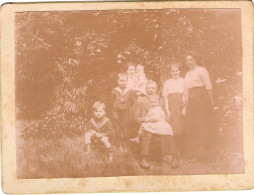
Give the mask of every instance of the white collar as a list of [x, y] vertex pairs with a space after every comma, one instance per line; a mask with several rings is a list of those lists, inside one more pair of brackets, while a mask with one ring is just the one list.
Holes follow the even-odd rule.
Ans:
[[104, 117], [101, 121], [97, 123], [92, 117], [91, 121], [92, 123], [97, 129], [100, 129], [103, 125], [104, 127], [105, 123], [109, 120], [107, 117]]
[[116, 87], [113, 89], [117, 91], [122, 95], [123, 95], [130, 91], [132, 89], [130, 89], [126, 87], [124, 91], [121, 90], [120, 87]]
[[180, 77], [176, 78], [178, 79], [171, 78], [171, 80], [176, 81], [183, 79]]

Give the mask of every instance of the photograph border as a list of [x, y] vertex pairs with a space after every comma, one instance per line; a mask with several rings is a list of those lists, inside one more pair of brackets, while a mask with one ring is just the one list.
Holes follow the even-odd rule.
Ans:
[[[253, 150], [254, 146], [253, 115], [253, 10], [253, 6], [251, 1], [168, 1], [166, 2], [85, 2], [55, 3], [7, 4], [2, 5], [1, 10], [1, 107], [2, 129], [2, 188], [5, 193], [67, 193], [102, 192], [133, 192], [156, 191], [172, 191], [217, 190], [250, 189], [254, 187], [254, 154]], [[241, 9], [242, 49], [243, 89], [243, 128], [244, 156], [245, 174], [239, 174], [200, 175], [148, 176], [130, 176], [108, 177], [78, 178], [36, 179], [17, 179], [16, 170], [16, 141], [15, 118], [15, 51], [14, 28], [14, 16], [16, 12], [39, 11], [74, 11], [97, 10], [132, 9], [162, 9], [164, 8], [213, 8], [218, 9], [237, 8]]]

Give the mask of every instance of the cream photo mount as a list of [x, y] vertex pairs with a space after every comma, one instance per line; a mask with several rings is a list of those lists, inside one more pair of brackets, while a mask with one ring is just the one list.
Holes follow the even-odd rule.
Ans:
[[[49, 3], [36, 3], [4, 4], [1, 8], [1, 99], [2, 145], [2, 188], [5, 193], [77, 193], [100, 192], [123, 192], [184, 191], [207, 190], [229, 190], [252, 189], [254, 186], [254, 151], [253, 108], [253, 7], [252, 2], [248, 1], [172, 1], [170, 2], [103, 2]], [[242, 50], [243, 90], [243, 132], [244, 154], [245, 174], [196, 175], [144, 176], [104, 177], [82, 178], [65, 178], [43, 179], [17, 179], [16, 168], [16, 143], [15, 120], [15, 46], [14, 15], [18, 12], [76, 11], [95, 10], [136, 9], [163, 9], [166, 8], [182, 8], [186, 9], [193, 8], [203, 9], [207, 8], [220, 9], [230, 9], [232, 8], [241, 9]]]

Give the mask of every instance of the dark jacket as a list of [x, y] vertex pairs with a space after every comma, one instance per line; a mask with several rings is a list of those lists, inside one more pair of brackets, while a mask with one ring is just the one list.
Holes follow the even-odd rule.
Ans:
[[112, 107], [115, 108], [124, 109], [128, 109], [133, 105], [134, 101], [134, 95], [132, 90], [128, 90], [126, 89], [123, 93], [119, 87], [117, 87], [112, 90], [111, 97]]
[[92, 117], [87, 123], [85, 129], [86, 132], [92, 129], [93, 130], [95, 130], [97, 132], [106, 134], [104, 135], [107, 136], [112, 136], [113, 132], [113, 129], [111, 121], [106, 117], [105, 116], [98, 122], [96, 122]]

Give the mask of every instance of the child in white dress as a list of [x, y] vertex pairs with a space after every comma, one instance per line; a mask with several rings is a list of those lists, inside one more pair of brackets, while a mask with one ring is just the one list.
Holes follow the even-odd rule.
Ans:
[[139, 138], [143, 131], [146, 131], [154, 134], [165, 135], [169, 135], [173, 136], [173, 132], [171, 127], [170, 124], [165, 121], [165, 114], [161, 107], [160, 106], [159, 96], [155, 96], [150, 98], [150, 108], [146, 117], [143, 118], [142, 123], [140, 128], [138, 137], [129, 140], [136, 142], [139, 142]]

